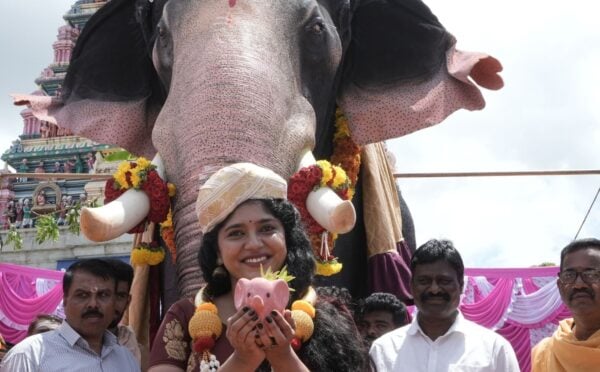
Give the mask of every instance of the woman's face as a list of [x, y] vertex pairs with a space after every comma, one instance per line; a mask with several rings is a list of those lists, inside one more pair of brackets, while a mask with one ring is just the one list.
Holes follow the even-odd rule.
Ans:
[[269, 267], [274, 271], [280, 270], [286, 260], [287, 252], [284, 227], [280, 221], [276, 218], [258, 201], [250, 201], [240, 205], [231, 215], [219, 231], [218, 236], [219, 255], [232, 280], [233, 287], [239, 278], [251, 279], [260, 276], [260, 268], [266, 271]]

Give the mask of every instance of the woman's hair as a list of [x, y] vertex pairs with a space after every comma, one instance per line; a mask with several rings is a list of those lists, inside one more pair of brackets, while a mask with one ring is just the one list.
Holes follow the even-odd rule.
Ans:
[[331, 298], [320, 296], [315, 305], [317, 311], [314, 320], [314, 331], [312, 337], [304, 343], [297, 354], [310, 371], [344, 372], [349, 371], [368, 371], [367, 350], [358, 331], [351, 315], [345, 307], [340, 308], [336, 302], [330, 302]]
[[[241, 204], [251, 201], [258, 201], [270, 213], [282, 223], [285, 233], [287, 256], [283, 265], [287, 265], [287, 270], [289, 274], [295, 277], [289, 284], [295, 291], [291, 291], [290, 302], [302, 297], [312, 282], [315, 269], [315, 263], [310, 242], [303, 228], [299, 213], [289, 201], [282, 199], [251, 199]], [[232, 291], [230, 278], [226, 276], [212, 275], [217, 266], [218, 252], [218, 234], [220, 230], [228, 220], [229, 217], [204, 235], [198, 257], [203, 276], [207, 284], [203, 293], [211, 299]]]
[[54, 315], [50, 314], [38, 314], [32, 322], [28, 325], [27, 335], [29, 336], [50, 331], [59, 327], [62, 323], [63, 319]]

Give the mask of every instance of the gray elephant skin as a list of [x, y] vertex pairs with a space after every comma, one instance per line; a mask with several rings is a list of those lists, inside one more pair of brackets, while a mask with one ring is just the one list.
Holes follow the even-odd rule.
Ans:
[[[354, 140], [363, 144], [394, 138], [437, 123], [461, 107], [471, 110], [484, 108], [484, 100], [476, 84], [489, 89], [499, 89], [502, 85], [499, 61], [484, 54], [461, 54], [453, 49], [455, 41], [424, 3], [414, 0], [153, 0], [111, 0], [91, 18], [77, 41], [61, 97], [40, 109], [33, 96], [28, 102], [40, 117], [71, 129], [75, 133], [99, 142], [118, 145], [137, 155], [151, 158], [157, 151], [162, 156], [169, 181], [177, 186], [178, 192], [172, 207], [178, 251], [176, 266], [180, 296], [193, 296], [203, 281], [196, 257], [202, 239], [194, 208], [197, 191], [203, 179], [219, 167], [229, 163], [246, 161], [269, 167], [287, 179], [296, 171], [301, 150], [312, 147], [317, 160], [331, 156], [335, 108], [339, 105], [349, 119]], [[367, 287], [367, 261], [359, 184], [356, 203], [358, 223], [352, 232], [340, 238], [335, 251], [345, 266], [341, 274], [324, 282], [348, 287], [356, 295], [364, 295]], [[414, 242], [414, 232], [405, 232], [406, 237]]]

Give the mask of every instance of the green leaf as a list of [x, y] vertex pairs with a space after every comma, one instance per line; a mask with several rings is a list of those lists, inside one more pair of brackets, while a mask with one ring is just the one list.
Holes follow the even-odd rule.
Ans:
[[79, 236], [80, 232], [80, 225], [79, 220], [81, 207], [81, 203], [76, 203], [76, 205], [68, 209], [66, 216], [66, 223], [68, 227], [68, 231]]
[[40, 244], [49, 239], [51, 239], [56, 242], [59, 238], [59, 228], [56, 220], [52, 214], [47, 214], [38, 217], [36, 223], [36, 229], [37, 229], [35, 241]]
[[104, 160], [109, 162], [118, 161], [129, 160], [133, 160], [137, 157], [134, 156], [130, 153], [124, 150], [120, 151], [117, 151], [109, 154], [104, 157]]
[[6, 244], [13, 244], [15, 250], [21, 250], [23, 247], [23, 240], [21, 235], [19, 231], [17, 230], [15, 225], [11, 224], [7, 234]]
[[[288, 283], [294, 279], [296, 278], [287, 272], [287, 265], [284, 265], [284, 266], [281, 270], [273, 272], [270, 266], [265, 273], [263, 269], [262, 263], [260, 266], [260, 270], [261, 276], [265, 279], [273, 281], [279, 279], [281, 279]], [[290, 291], [294, 291], [294, 289], [290, 287]]]

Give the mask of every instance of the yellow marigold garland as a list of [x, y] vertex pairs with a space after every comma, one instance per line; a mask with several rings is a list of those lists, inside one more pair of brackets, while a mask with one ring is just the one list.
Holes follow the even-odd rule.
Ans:
[[155, 241], [151, 243], [142, 243], [138, 246], [133, 249], [131, 253], [131, 263], [134, 265], [148, 265], [152, 266], [157, 265], [164, 260], [165, 253], [163, 248], [159, 246]]
[[122, 190], [126, 190], [130, 188], [140, 189], [141, 185], [146, 179], [147, 175], [151, 170], [155, 170], [156, 168], [149, 160], [143, 157], [139, 157], [134, 161], [124, 161], [120, 163], [117, 170], [113, 176], [117, 187]]

